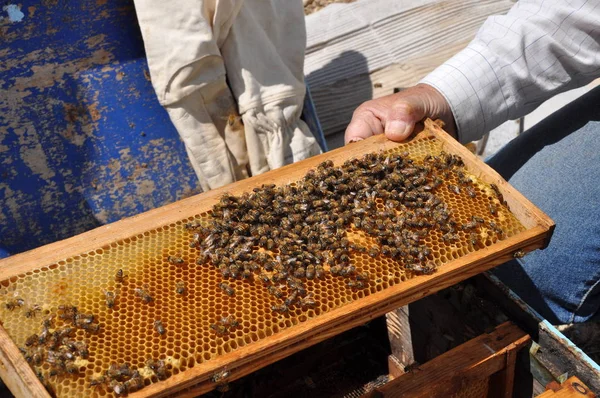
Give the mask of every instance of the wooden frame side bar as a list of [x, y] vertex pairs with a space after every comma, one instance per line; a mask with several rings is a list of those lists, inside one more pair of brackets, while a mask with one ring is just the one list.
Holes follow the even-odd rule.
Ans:
[[0, 327], [0, 376], [12, 393], [18, 398], [22, 397], [27, 398], [32, 397], [47, 398], [51, 397], [33, 371], [17, 347], [7, 334], [4, 328]]

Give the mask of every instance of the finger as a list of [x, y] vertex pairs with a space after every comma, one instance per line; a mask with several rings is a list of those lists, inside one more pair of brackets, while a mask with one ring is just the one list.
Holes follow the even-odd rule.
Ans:
[[379, 134], [383, 133], [383, 127], [381, 121], [369, 112], [365, 112], [365, 113], [354, 116], [351, 122], [348, 126], [345, 133], [345, 144], [356, 141], [359, 141], [367, 138], [375, 134]]
[[423, 102], [421, 99], [413, 97], [407, 97], [394, 104], [386, 119], [385, 128], [385, 133], [387, 138], [393, 141], [402, 141], [408, 138], [415, 129], [415, 125], [425, 117], [426, 110]]

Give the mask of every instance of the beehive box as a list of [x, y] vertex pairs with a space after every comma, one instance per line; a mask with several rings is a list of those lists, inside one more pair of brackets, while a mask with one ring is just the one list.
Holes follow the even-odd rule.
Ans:
[[[130, 369], [139, 371], [140, 389], [128, 396], [195, 396], [366, 321], [532, 250], [545, 247], [552, 233], [553, 222], [484, 164], [446, 134], [437, 124], [428, 120], [424, 131], [405, 143], [393, 143], [379, 136], [246, 180], [215, 190], [28, 252], [0, 261], [0, 338], [1, 376], [12, 391], [19, 396], [48, 396], [42, 381], [57, 396], [115, 396], [115, 389], [106, 382], [91, 386], [90, 381], [105, 377], [111, 365], [128, 363]], [[408, 268], [402, 261], [378, 253], [352, 252], [349, 261], [358, 273], [369, 274], [368, 279], [360, 289], [349, 286], [348, 280], [331, 275], [329, 260], [323, 277], [305, 281], [306, 290], [315, 303], [309, 306], [291, 306], [285, 314], [272, 309], [283, 301], [276, 298], [260, 283], [258, 274], [245, 279], [224, 280], [218, 268], [206, 261], [195, 262], [201, 253], [190, 243], [194, 235], [185, 226], [207, 220], [213, 207], [225, 194], [238, 195], [264, 185], [294, 185], [324, 160], [332, 160], [336, 166], [369, 153], [387, 154], [402, 153], [418, 164], [429, 154], [438, 155], [444, 152], [460, 156], [475, 195], [457, 194], [452, 187], [459, 184], [456, 173], [448, 173], [436, 193], [444, 200], [457, 223], [467, 225], [476, 216], [495, 223], [504, 231], [497, 235], [489, 228], [478, 228], [479, 240], [471, 241], [467, 232], [457, 231], [457, 240], [446, 241], [441, 231], [433, 231], [422, 240], [429, 250], [426, 257], [438, 268], [431, 273]], [[69, 306], [76, 306], [80, 314], [93, 314], [98, 331], [73, 326], [68, 339], [84, 343], [90, 355], [75, 355], [68, 370], [52, 376], [53, 366], [45, 355], [32, 370], [20, 349], [35, 363], [26, 343], [31, 334], [44, 334], [43, 320], [54, 317], [46, 326], [50, 334], [72, 326], [64, 315]], [[374, 239], [350, 224], [346, 232], [349, 240], [372, 247]], [[214, 331], [220, 320], [228, 317], [238, 324], [224, 333]], [[147, 361], [163, 361], [159, 373]], [[124, 279], [114, 277], [118, 269], [123, 270]], [[219, 287], [225, 281], [234, 293]], [[490, 184], [496, 184], [502, 196], [498, 196]], [[156, 325], [157, 319], [162, 323], [164, 334]]]

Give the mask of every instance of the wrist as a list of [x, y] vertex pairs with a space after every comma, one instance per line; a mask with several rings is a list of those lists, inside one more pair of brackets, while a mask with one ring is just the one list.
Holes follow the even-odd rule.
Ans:
[[443, 94], [433, 87], [424, 83], [420, 83], [415, 86], [427, 101], [426, 105], [429, 110], [428, 117], [434, 119], [441, 119], [444, 123], [444, 130], [448, 132], [452, 136], [457, 140], [457, 125], [450, 105]]

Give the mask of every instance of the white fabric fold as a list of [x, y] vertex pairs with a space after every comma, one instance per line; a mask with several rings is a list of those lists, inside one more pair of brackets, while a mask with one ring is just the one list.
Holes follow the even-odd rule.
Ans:
[[258, 174], [322, 152], [316, 140], [300, 116], [306, 88], [304, 82], [303, 67], [306, 38], [303, 9], [301, 1], [275, 0], [134, 0], [144, 40], [152, 82], [160, 103], [165, 107], [184, 142], [192, 165], [204, 189], [221, 186], [253, 174]]

